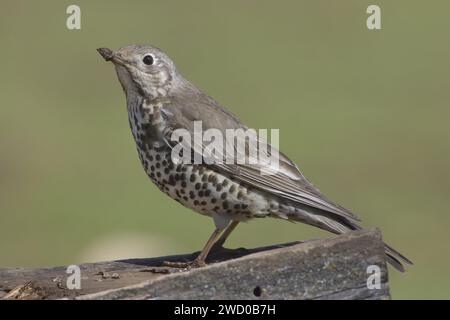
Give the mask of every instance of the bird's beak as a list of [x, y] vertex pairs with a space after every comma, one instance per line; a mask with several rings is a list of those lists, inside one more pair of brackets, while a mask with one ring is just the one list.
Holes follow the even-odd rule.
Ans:
[[108, 48], [98, 48], [97, 50], [101, 56], [106, 60], [104, 61], [111, 61], [114, 63], [120, 64], [124, 66], [125, 62], [118, 53], [115, 52]]
[[115, 56], [114, 52], [110, 49], [106, 48], [98, 48], [97, 50], [102, 57], [107, 61], [109, 61], [113, 60], [114, 56]]

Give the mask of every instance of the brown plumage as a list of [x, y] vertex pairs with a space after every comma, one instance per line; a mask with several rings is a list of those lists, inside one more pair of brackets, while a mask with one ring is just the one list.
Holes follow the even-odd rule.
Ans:
[[[270, 164], [243, 164], [220, 162], [216, 161], [225, 159], [226, 154], [216, 154], [214, 159], [205, 159], [204, 151], [205, 145], [189, 141], [172, 141], [172, 135], [178, 128], [194, 134], [194, 121], [202, 121], [202, 130], [217, 129], [225, 136], [225, 129], [248, 129], [239, 119], [180, 75], [171, 59], [162, 51], [150, 45], [134, 45], [121, 48], [115, 52], [105, 48], [97, 50], [105, 59], [114, 63], [119, 79], [127, 98], [127, 107], [131, 130], [136, 141], [138, 153], [145, 170], [154, 183], [164, 192], [185, 206], [214, 219], [216, 229], [200, 255], [190, 266], [201, 266], [213, 244], [221, 245], [239, 222], [258, 217], [273, 217], [306, 223], [337, 234], [360, 229], [358, 217], [348, 210], [326, 198], [316, 187], [311, 184], [288, 157], [279, 152], [279, 166], [275, 168]], [[185, 148], [189, 148], [195, 154], [203, 156], [204, 163], [198, 164], [176, 164], [170, 154], [177, 143], [181, 143]], [[387, 260], [398, 270], [404, 271], [402, 262], [412, 264], [408, 259], [392, 248], [386, 245]], [[263, 169], [272, 169], [272, 174], [268, 175], [260, 174]], [[250, 137], [248, 144], [259, 141], [260, 137]], [[279, 151], [269, 147], [270, 152]]]

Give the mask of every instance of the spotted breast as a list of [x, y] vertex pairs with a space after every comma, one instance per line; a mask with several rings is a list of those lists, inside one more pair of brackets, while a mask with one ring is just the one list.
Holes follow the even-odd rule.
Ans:
[[174, 164], [171, 155], [172, 150], [162, 140], [162, 133], [166, 125], [160, 111], [163, 106], [160, 102], [154, 103], [144, 100], [129, 104], [128, 109], [130, 127], [135, 141], [140, 160], [147, 174], [159, 189], [183, 205], [199, 213], [210, 216], [217, 215], [222, 216], [228, 220], [244, 221], [250, 218], [268, 216], [278, 211], [278, 202], [274, 199], [270, 200], [259, 192], [251, 189], [241, 183], [236, 182], [225, 176], [210, 169], [204, 164]]

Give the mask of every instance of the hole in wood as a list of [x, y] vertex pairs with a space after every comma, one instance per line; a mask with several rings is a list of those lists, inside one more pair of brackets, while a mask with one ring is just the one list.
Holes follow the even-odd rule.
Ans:
[[260, 286], [256, 286], [253, 291], [253, 292], [256, 297], [260, 297], [262, 293], [262, 290]]

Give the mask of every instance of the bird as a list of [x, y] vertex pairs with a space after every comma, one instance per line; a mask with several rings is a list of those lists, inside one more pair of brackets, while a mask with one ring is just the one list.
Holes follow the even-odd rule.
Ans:
[[[337, 234], [341, 234], [362, 229], [359, 218], [349, 210], [327, 198], [302, 174], [296, 164], [273, 146], [268, 144], [269, 149], [278, 154], [277, 168], [271, 168], [272, 163], [231, 163], [220, 161], [206, 161], [204, 153], [205, 141], [194, 142], [181, 139], [174, 141], [173, 134], [180, 130], [194, 135], [195, 121], [201, 121], [202, 128], [219, 130], [222, 134], [227, 130], [248, 130], [247, 126], [215, 100], [181, 75], [169, 55], [153, 45], [140, 44], [125, 46], [115, 51], [108, 48], [98, 48], [98, 52], [105, 60], [113, 63], [120, 83], [125, 94], [129, 124], [140, 160], [147, 175], [160, 190], [184, 206], [213, 219], [215, 228], [202, 250], [194, 260], [186, 262], [166, 262], [169, 267], [190, 268], [202, 267], [206, 265], [205, 259], [213, 248], [221, 248], [229, 236], [239, 223], [253, 219], [269, 217], [304, 223]], [[405, 264], [413, 264], [410, 260], [393, 248], [385, 244], [386, 261], [401, 272], [405, 271]], [[176, 146], [181, 144], [195, 155], [201, 155], [200, 162], [175, 161], [173, 156]], [[261, 174], [264, 167], [272, 169], [271, 174]], [[261, 140], [258, 136], [250, 139]], [[225, 154], [218, 155], [217, 160]]]

